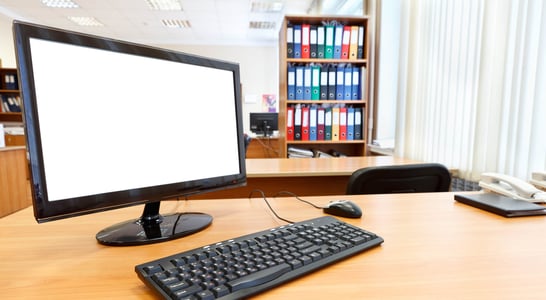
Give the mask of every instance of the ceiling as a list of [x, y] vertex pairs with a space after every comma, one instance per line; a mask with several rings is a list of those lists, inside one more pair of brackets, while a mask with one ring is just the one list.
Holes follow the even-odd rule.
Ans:
[[[329, 14], [352, 15], [363, 13], [363, 0], [174, 0], [177, 10], [154, 10], [149, 3], [153, 0], [71, 0], [79, 7], [75, 8], [55, 8], [46, 6], [43, 0], [0, 0], [0, 13], [11, 19], [16, 19], [66, 29], [141, 43], [154, 44], [241, 45], [253, 45], [276, 44], [283, 15]], [[70, 17], [93, 17], [101, 26], [81, 26], [72, 21]], [[179, 27], [189, 24], [189, 28]]]

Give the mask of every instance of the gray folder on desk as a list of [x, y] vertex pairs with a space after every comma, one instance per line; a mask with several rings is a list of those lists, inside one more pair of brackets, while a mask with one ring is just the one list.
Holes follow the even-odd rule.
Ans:
[[534, 216], [535, 215], [546, 215], [546, 207], [533, 203], [527, 201], [514, 199], [494, 193], [485, 193], [481, 194], [456, 194], [454, 197], [456, 201], [478, 208], [506, 217]]

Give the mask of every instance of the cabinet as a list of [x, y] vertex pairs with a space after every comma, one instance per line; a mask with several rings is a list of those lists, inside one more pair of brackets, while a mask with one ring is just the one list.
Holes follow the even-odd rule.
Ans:
[[[368, 56], [369, 50], [368, 17], [320, 16], [285, 16], [279, 35], [279, 131], [280, 157], [288, 157], [288, 148], [292, 147], [329, 153], [335, 152], [351, 156], [361, 156], [366, 155], [369, 104], [369, 61]], [[337, 115], [326, 115], [326, 123], [332, 120], [334, 128], [330, 137], [317, 137], [297, 136], [293, 137], [292, 126], [296, 128], [301, 120], [304, 127], [321, 121], [321, 114], [309, 118], [305, 109], [311, 110], [311, 116], [314, 116], [315, 110], [330, 109]], [[351, 80], [352, 95], [332, 95], [324, 95], [320, 89], [326, 84], [330, 87], [344, 83], [338, 80], [333, 81], [332, 70], [336, 70], [337, 79], [341, 79], [341, 69], [354, 70]], [[305, 75], [320, 73], [320, 79], [311, 83], [312, 87], [320, 86], [318, 97], [315, 89], [308, 91], [309, 81], [304, 80], [303, 95], [298, 95], [297, 87], [301, 86], [302, 67]], [[350, 132], [337, 131], [340, 119], [340, 126], [354, 126], [360, 129], [351, 133], [351, 136], [341, 136]], [[335, 55], [336, 48], [341, 41], [341, 54]], [[326, 54], [331, 43], [334, 54]], [[299, 55], [295, 50], [298, 44], [302, 45]], [[358, 117], [347, 119], [349, 108], [352, 116]], [[358, 50], [353, 51], [354, 43], [358, 43]], [[305, 108], [303, 116], [299, 115], [301, 108]], [[343, 120], [337, 116], [340, 109]], [[295, 96], [293, 85], [297, 85]], [[345, 77], [345, 88], [348, 82]], [[359, 36], [355, 30], [360, 30]], [[330, 75], [327, 81], [325, 75]], [[341, 31], [347, 35], [340, 35]]]
[[25, 147], [6, 147], [0, 149], [0, 218], [31, 205], [31, 201], [29, 193], [29, 188], [27, 178], [27, 170], [26, 151]]
[[13, 68], [0, 68], [0, 123], [11, 122], [22, 123], [21, 102], [17, 69]]

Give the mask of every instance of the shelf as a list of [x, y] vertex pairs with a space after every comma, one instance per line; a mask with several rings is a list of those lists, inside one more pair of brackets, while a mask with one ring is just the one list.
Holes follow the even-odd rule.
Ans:
[[288, 140], [287, 139], [286, 144], [335, 144], [365, 144], [365, 140], [339, 140], [335, 141], [331, 140], [304, 140], [306, 141], [300, 140]]
[[0, 68], [0, 123], [22, 123], [23, 121], [22, 113], [14, 109], [8, 110], [4, 109], [4, 99], [14, 98], [18, 98], [20, 100], [20, 89], [11, 89], [14, 88], [18, 88], [17, 77], [17, 68]]
[[308, 63], [327, 64], [331, 63], [340, 64], [348, 63], [364, 65], [368, 63], [366, 59], [358, 59], [354, 60], [348, 59], [313, 59], [291, 58], [287, 58], [286, 61], [288, 63]]
[[366, 104], [366, 100], [288, 100], [287, 99], [286, 104], [327, 104], [325, 103], [334, 104], [352, 104], [359, 105]]
[[19, 123], [23, 121], [22, 114], [23, 113], [19, 113], [15, 112], [14, 113], [10, 112], [0, 112], [0, 123], [5, 122], [17, 122]]

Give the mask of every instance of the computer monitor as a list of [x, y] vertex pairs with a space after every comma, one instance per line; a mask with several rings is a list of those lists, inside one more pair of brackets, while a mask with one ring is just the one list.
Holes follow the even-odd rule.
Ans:
[[250, 131], [258, 135], [271, 136], [274, 131], [278, 130], [278, 113], [266, 112], [252, 112], [249, 114], [250, 122]]
[[111, 39], [15, 21], [13, 26], [24, 110], [24, 121], [30, 165], [30, 174], [34, 213], [38, 223], [141, 204], [145, 204], [142, 216], [113, 226], [99, 232], [96, 237], [99, 242], [108, 245], [131, 245], [153, 243], [172, 239], [196, 232], [208, 226], [213, 218], [203, 213], [179, 213], [160, 216], [160, 201], [188, 195], [244, 185], [246, 180], [239, 65], [234, 63]]

